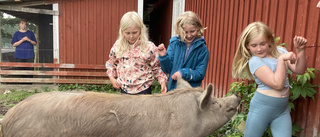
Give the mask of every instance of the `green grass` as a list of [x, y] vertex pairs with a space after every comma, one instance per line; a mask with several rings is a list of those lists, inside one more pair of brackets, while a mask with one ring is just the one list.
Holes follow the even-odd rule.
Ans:
[[16, 103], [21, 101], [26, 98], [39, 92], [29, 92], [22, 90], [19, 91], [15, 90], [11, 90], [11, 93], [3, 94], [0, 95], [0, 99], [2, 104], [7, 107], [13, 107]]

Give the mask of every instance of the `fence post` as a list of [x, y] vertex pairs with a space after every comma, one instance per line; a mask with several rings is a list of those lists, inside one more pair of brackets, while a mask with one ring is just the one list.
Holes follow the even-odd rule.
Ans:
[[[58, 66], [57, 68], [53, 68], [53, 70], [54, 72], [59, 71], [59, 70]], [[57, 59], [53, 59], [55, 60], [53, 61], [55, 65], [59, 63], [58, 62]], [[54, 74], [53, 79], [59, 79], [59, 76], [55, 76]], [[54, 85], [59, 85], [56, 83], [54, 83]]]
[[[2, 41], [1, 28], [0, 30], [0, 62], [2, 62], [2, 49], [1, 51], [2, 47]], [[1, 27], [1, 22], [3, 15], [4, 14], [0, 14], [0, 25]], [[2, 78], [2, 75], [0, 75], [0, 78]], [[1, 71], [1, 66], [0, 69]], [[1, 11], [1, 13], [2, 13], [2, 12]], [[0, 84], [1, 84], [1, 83], [0, 82]]]

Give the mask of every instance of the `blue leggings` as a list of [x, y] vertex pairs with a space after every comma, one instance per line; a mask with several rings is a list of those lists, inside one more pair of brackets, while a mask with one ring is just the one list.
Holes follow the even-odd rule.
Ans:
[[256, 91], [250, 103], [250, 106], [248, 116], [246, 121], [244, 137], [261, 137], [268, 126], [269, 124], [273, 137], [292, 137], [292, 124], [289, 110], [288, 109], [288, 101], [289, 97], [282, 98], [278, 98], [269, 96], [262, 94], [257, 91]]

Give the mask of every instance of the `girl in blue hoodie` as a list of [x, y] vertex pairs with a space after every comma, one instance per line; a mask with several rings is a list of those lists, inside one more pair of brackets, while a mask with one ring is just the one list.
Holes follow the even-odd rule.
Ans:
[[181, 77], [185, 80], [189, 82], [192, 87], [197, 87], [201, 85], [201, 83], [205, 76], [206, 71], [209, 58], [209, 54], [203, 34], [204, 28], [199, 17], [194, 12], [190, 11], [186, 11], [178, 17], [175, 23], [174, 28], [176, 36], [172, 37], [169, 44], [167, 51], [163, 43], [158, 46], [159, 58], [162, 71], [169, 74], [168, 91], [172, 90], [176, 88], [176, 82], [177, 78]]

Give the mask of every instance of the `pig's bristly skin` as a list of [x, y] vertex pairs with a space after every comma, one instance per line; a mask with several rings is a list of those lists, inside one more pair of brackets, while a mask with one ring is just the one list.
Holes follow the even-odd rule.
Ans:
[[45, 136], [55, 137], [129, 137], [206, 137], [229, 121], [235, 113], [240, 100], [235, 95], [223, 98], [213, 98], [213, 87], [210, 83], [205, 90], [198, 88], [192, 88], [184, 79], [179, 79], [177, 89], [164, 95], [123, 95], [89, 92], [72, 93], [60, 92], [39, 93], [28, 98], [18, 104], [8, 111], [2, 122], [2, 131], [4, 137], [47, 137]]

